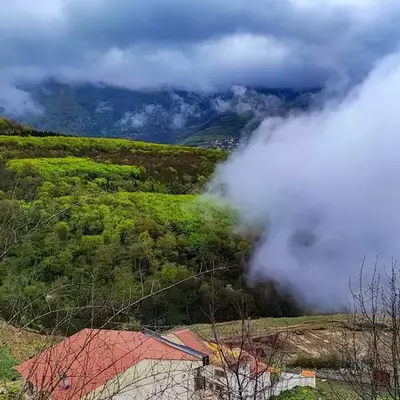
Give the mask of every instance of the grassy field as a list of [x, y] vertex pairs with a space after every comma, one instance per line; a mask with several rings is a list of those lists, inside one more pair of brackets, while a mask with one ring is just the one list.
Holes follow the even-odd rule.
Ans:
[[[315, 315], [290, 318], [265, 318], [255, 319], [250, 321], [250, 330], [252, 335], [256, 336], [260, 336], [267, 331], [273, 330], [273, 331], [289, 329], [298, 329], [310, 327], [319, 328], [327, 328], [336, 326], [342, 322], [347, 317], [343, 314], [330, 314], [326, 315]], [[243, 324], [242, 321], [234, 321], [230, 322], [217, 324], [217, 330], [220, 338], [229, 338], [234, 337], [241, 333]], [[209, 339], [214, 338], [212, 325], [208, 324], [197, 324], [191, 326], [191, 329], [202, 337]]]
[[[357, 400], [361, 399], [360, 397], [348, 383], [335, 381], [329, 381], [317, 379], [317, 386], [315, 389], [303, 387], [300, 387], [284, 392], [272, 400]], [[376, 400], [389, 400], [389, 396], [383, 394]]]
[[357, 395], [348, 384], [334, 381], [322, 381], [318, 379], [316, 389], [305, 387], [298, 387], [294, 389], [284, 392], [278, 396], [273, 399], [275, 400], [353, 400], [358, 399]]
[[335, 381], [325, 381], [318, 379], [317, 382], [317, 388], [316, 392], [319, 397], [325, 400], [353, 400], [358, 398], [358, 397], [350, 385], [346, 383]]
[[6, 348], [2, 349], [0, 349], [0, 381], [3, 380], [10, 380], [16, 377], [17, 377], [17, 372], [12, 368], [19, 363], [17, 361], [11, 354], [10, 351]]

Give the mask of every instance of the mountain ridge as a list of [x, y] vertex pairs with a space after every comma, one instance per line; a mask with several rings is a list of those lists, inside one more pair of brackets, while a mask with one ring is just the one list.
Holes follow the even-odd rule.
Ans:
[[289, 89], [256, 89], [234, 86], [230, 90], [215, 92], [194, 92], [170, 89], [156, 90], [133, 90], [103, 85], [81, 84], [72, 85], [50, 80], [34, 85], [27, 85], [21, 88], [28, 93], [33, 103], [35, 112], [13, 115], [2, 109], [0, 113], [39, 130], [95, 137], [119, 137], [160, 143], [193, 145], [203, 147], [225, 147], [224, 142], [237, 143], [242, 135], [249, 135], [264, 118], [271, 116], [282, 116], [295, 109], [301, 110], [310, 106], [316, 89], [302, 92]]

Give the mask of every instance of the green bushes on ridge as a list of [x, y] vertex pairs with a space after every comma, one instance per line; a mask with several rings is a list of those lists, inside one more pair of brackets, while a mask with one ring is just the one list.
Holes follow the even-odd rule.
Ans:
[[65, 150], [76, 153], [80, 153], [85, 152], [90, 153], [97, 152], [123, 154], [126, 152], [134, 152], [139, 150], [152, 152], [157, 151], [164, 154], [185, 153], [211, 158], [215, 160], [222, 159], [226, 157], [224, 152], [219, 150], [209, 150], [183, 146], [151, 143], [122, 139], [111, 139], [80, 137], [34, 137], [30, 136], [26, 137], [14, 136], [0, 136], [0, 145], [6, 147], [15, 147], [21, 149], [28, 149], [34, 147], [38, 149]]
[[12, 160], [7, 163], [7, 169], [20, 175], [28, 174], [31, 172], [37, 172], [44, 180], [55, 181], [63, 177], [86, 176], [91, 179], [106, 177], [114, 174], [120, 176], [125, 179], [136, 178], [140, 175], [141, 169], [135, 166], [118, 165], [103, 163], [97, 163], [88, 159], [73, 157], [67, 157], [63, 158], [50, 158], [22, 159]]
[[[140, 176], [142, 181], [151, 181], [144, 190], [168, 192], [174, 194], [179, 194], [199, 192], [203, 184], [213, 172], [216, 164], [226, 157], [225, 153], [219, 151], [198, 149], [186, 147], [152, 144], [119, 139], [100, 139], [65, 137], [12, 137], [0, 136], [0, 156], [5, 161], [26, 158], [54, 158], [77, 157], [89, 158], [97, 162], [108, 162], [112, 164], [137, 166], [144, 169]], [[158, 183], [163, 184], [163, 190]]]
[[37, 136], [41, 137], [50, 136], [66, 136], [61, 134], [53, 132], [45, 131], [38, 131], [33, 128], [29, 126], [19, 124], [15, 121], [2, 117], [0, 117], [0, 135], [23, 136]]

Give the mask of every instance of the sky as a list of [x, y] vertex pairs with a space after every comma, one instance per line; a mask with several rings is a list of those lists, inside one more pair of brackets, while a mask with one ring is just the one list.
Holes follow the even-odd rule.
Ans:
[[299, 87], [322, 86], [333, 81], [359, 78], [371, 69], [376, 61], [397, 48], [400, 35], [400, 2], [396, 0], [105, 0], [0, 0], [0, 87], [7, 97], [15, 96], [17, 102], [23, 100], [25, 94], [15, 89], [15, 84], [23, 80], [33, 81], [53, 77], [61, 80], [99, 82], [131, 88], [157, 88], [166, 86], [203, 90], [212, 90], [237, 85], [279, 87]]

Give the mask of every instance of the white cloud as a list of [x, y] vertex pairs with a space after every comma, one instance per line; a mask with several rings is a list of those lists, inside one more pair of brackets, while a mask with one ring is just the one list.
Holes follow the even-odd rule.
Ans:
[[146, 113], [145, 112], [141, 113], [137, 112], [128, 112], [123, 115], [125, 116], [118, 121], [118, 125], [122, 127], [122, 128], [126, 130], [143, 128], [147, 123], [148, 121], [148, 117]]
[[32, 114], [37, 114], [42, 112], [42, 108], [37, 104], [35, 103], [30, 94], [22, 90], [16, 88], [6, 83], [0, 83], [0, 107], [4, 109], [6, 115], [12, 117], [17, 117], [21, 115]]
[[338, 104], [329, 104], [321, 111], [284, 118], [267, 118], [247, 147], [237, 152], [220, 168], [210, 191], [218, 194], [222, 185], [226, 200], [239, 210], [244, 225], [264, 231], [263, 239], [254, 254], [251, 272], [252, 279], [261, 280], [272, 278], [291, 288], [308, 304], [328, 307], [343, 306], [349, 299], [348, 283], [350, 277], [356, 280], [363, 257], [367, 256], [366, 273], [371, 272], [376, 256], [380, 257], [380, 272], [389, 265], [392, 257], [399, 260], [400, 192], [400, 166], [398, 159], [400, 115], [398, 111], [400, 80], [400, 54], [396, 54], [381, 63], [361, 86], [357, 88], [344, 100]]

